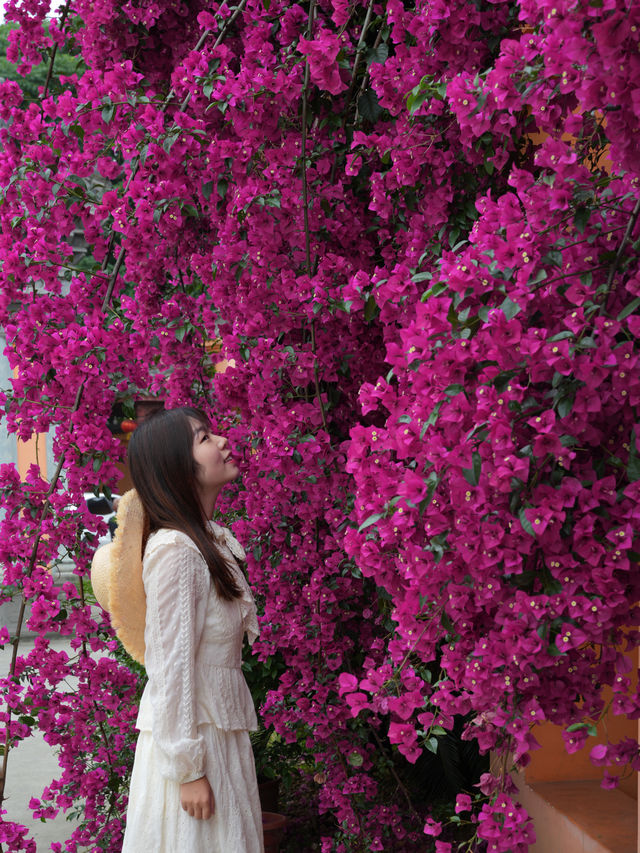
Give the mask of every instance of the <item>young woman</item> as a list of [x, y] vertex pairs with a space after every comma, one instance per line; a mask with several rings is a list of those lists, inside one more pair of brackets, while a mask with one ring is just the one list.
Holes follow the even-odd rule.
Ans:
[[[144, 628], [144, 659], [148, 677], [137, 720], [138, 735], [122, 853], [263, 853], [262, 820], [253, 757], [248, 731], [257, 727], [254, 706], [240, 667], [244, 633], [252, 642], [258, 632], [254, 601], [238, 562], [244, 559], [244, 551], [228, 530], [211, 521], [218, 493], [240, 473], [225, 438], [213, 434], [206, 418], [196, 409], [186, 408], [162, 411], [142, 423], [133, 434], [129, 446], [129, 465], [135, 489], [134, 499], [141, 504], [146, 529], [141, 533], [142, 579], [146, 601]], [[126, 520], [115, 536], [128, 539]], [[132, 500], [123, 498], [124, 514]]]

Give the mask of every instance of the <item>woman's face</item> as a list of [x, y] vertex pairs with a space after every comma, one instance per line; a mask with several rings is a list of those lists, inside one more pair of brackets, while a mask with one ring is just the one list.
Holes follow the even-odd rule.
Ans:
[[234, 480], [239, 474], [239, 469], [232, 457], [226, 437], [213, 434], [209, 427], [193, 419], [190, 419], [193, 429], [193, 458], [197, 465], [196, 474], [196, 480], [201, 499], [211, 497], [215, 498], [224, 485]]

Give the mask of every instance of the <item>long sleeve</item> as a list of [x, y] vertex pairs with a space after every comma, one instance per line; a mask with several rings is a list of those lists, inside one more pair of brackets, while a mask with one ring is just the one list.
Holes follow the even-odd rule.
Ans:
[[180, 783], [191, 781], [204, 775], [205, 745], [197, 727], [195, 666], [197, 652], [205, 621], [210, 584], [210, 576], [203, 557], [187, 537], [174, 531], [166, 531], [145, 556], [144, 580], [147, 599], [145, 638], [145, 661], [149, 682], [147, 687], [153, 718], [152, 728], [153, 736], [165, 759], [162, 771], [164, 776]]

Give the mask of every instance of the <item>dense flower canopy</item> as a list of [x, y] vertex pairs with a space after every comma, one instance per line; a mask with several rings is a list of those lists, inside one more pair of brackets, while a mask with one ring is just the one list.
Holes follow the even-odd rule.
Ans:
[[[2, 398], [7, 426], [22, 438], [51, 429], [61, 474], [46, 483], [35, 468], [23, 483], [12, 466], [1, 466], [3, 594], [28, 600], [37, 645], [2, 682], [7, 743], [16, 746], [36, 724], [59, 749], [62, 774], [33, 805], [43, 817], [83, 799], [86, 819], [67, 845], [117, 850], [126, 795], [117, 784], [130, 762], [137, 677], [107, 654], [116, 647], [107, 619], [89, 606], [81, 580], [94, 546], [77, 531], [95, 524], [80, 507], [85, 490], [115, 487], [123, 447], [106, 426], [113, 404], [151, 394], [170, 406], [192, 401], [205, 408], [244, 456], [243, 484], [226, 498], [236, 533], [249, 549], [249, 576], [264, 606], [260, 656], [280, 655], [286, 669], [262, 710], [282, 738], [304, 746], [320, 807], [336, 820], [322, 850], [413, 850], [442, 828], [400, 783], [393, 761], [417, 761], [463, 718], [468, 736], [523, 765], [536, 742], [532, 724], [546, 720], [564, 726], [568, 751], [583, 746], [605, 709], [604, 688], [612, 688], [611, 713], [640, 716], [628, 672], [638, 598], [639, 420], [640, 7], [631, 0], [422, 0], [418, 2], [243, 0], [237, 3], [69, 0], [44, 28], [49, 0], [8, 0], [9, 57], [23, 74], [48, 56], [54, 73], [36, 101], [26, 103], [16, 82], [1, 82], [0, 318], [15, 379]], [[535, 836], [505, 777], [485, 777], [474, 801], [465, 792], [457, 801], [490, 851], [525, 851]], [[595, 747], [597, 763], [639, 769], [637, 744], [625, 741]], [[63, 553], [72, 553], [79, 581], [56, 587], [48, 568]], [[0, 833], [7, 850], [35, 850], [34, 842], [7, 816]], [[78, 53], [78, 73], [62, 77], [56, 73], [56, 48]], [[45, 634], [71, 635], [76, 657], [51, 649]], [[214, 360], [223, 357], [233, 366], [216, 374]]]

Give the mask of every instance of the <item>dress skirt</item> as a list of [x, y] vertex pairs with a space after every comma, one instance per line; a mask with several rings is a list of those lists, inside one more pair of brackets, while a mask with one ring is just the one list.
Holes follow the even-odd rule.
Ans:
[[215, 801], [215, 814], [208, 820], [196, 819], [188, 815], [180, 806], [180, 785], [161, 774], [162, 758], [149, 730], [140, 731], [136, 749], [130, 789], [127, 823], [122, 853], [264, 853], [261, 809], [252, 750], [249, 734], [244, 730], [225, 731], [213, 725], [204, 725], [198, 728], [206, 743], [206, 757], [205, 774], [213, 790]]

